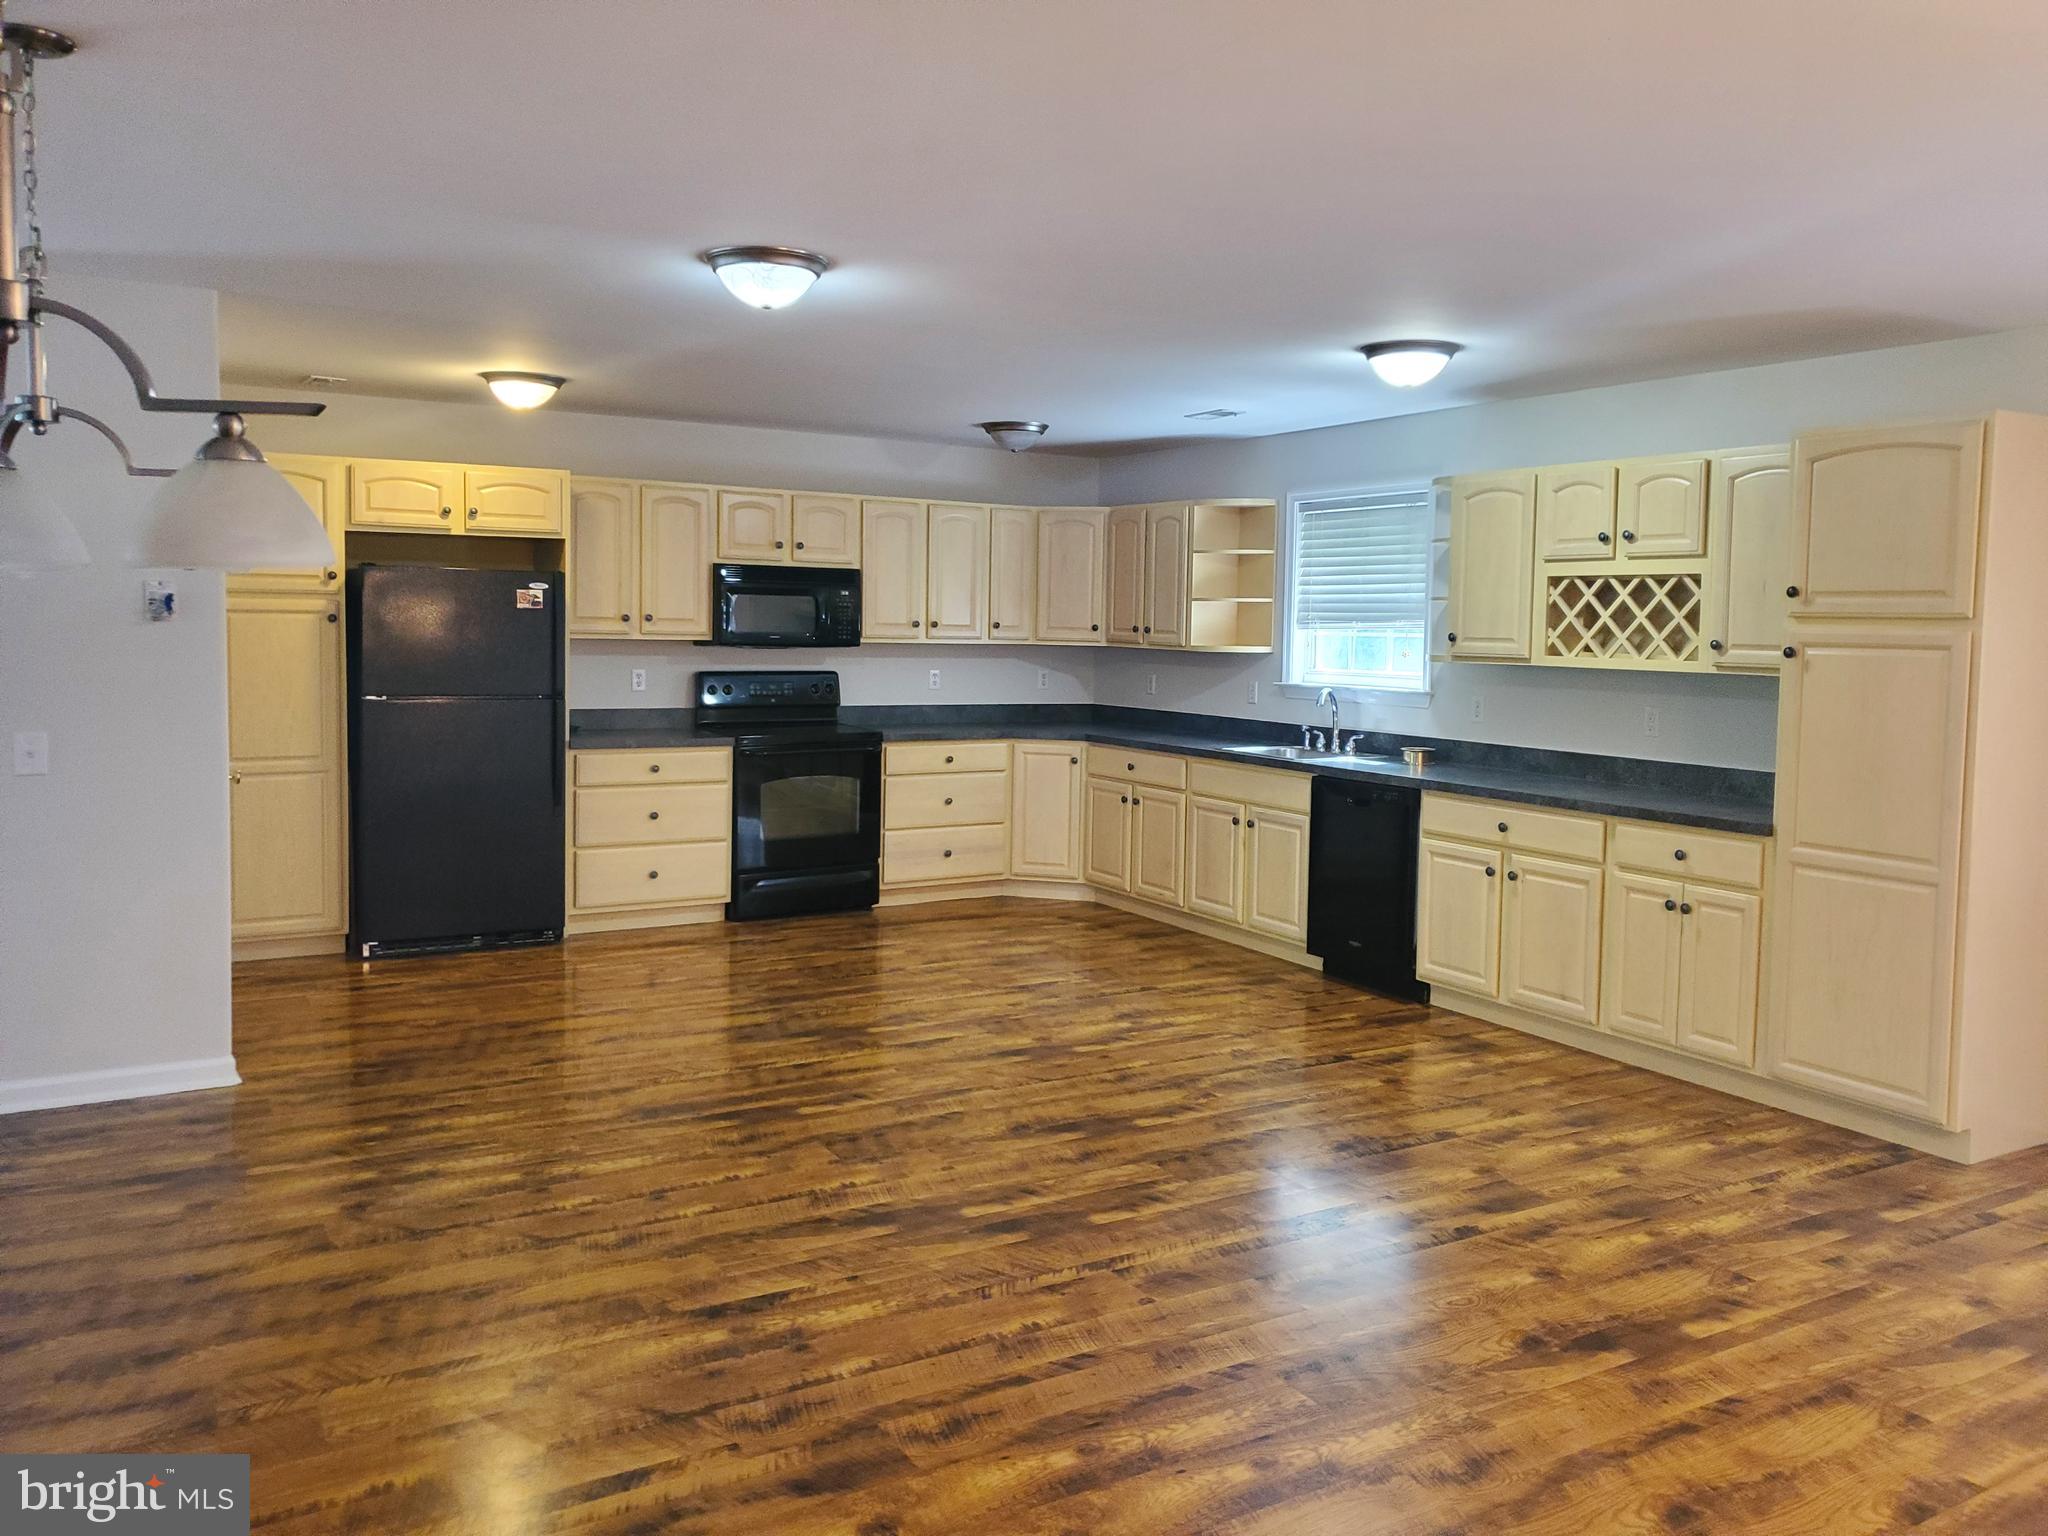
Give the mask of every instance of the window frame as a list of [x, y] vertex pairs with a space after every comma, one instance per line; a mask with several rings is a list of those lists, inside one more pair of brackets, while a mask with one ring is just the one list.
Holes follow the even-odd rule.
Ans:
[[[1430, 631], [1434, 615], [1434, 583], [1436, 516], [1435, 486], [1425, 481], [1419, 484], [1386, 484], [1321, 491], [1292, 492], [1288, 495], [1283, 572], [1285, 599], [1280, 627], [1281, 677], [1277, 690], [1285, 697], [1314, 697], [1328, 686], [1342, 698], [1427, 708], [1433, 698], [1434, 660], [1431, 654]], [[1343, 682], [1302, 680], [1306, 670], [1294, 618], [1299, 605], [1304, 517], [1309, 507], [1323, 502], [1395, 496], [1414, 497], [1423, 533], [1424, 586], [1419, 617], [1421, 674], [1419, 684], [1413, 687], [1356, 680]]]

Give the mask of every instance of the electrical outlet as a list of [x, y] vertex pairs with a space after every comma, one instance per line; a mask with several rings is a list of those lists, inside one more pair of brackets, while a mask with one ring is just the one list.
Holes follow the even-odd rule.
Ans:
[[1484, 708], [1484, 699], [1482, 694], [1475, 693], [1471, 701], [1470, 720], [1476, 723], [1482, 721]]
[[1258, 703], [1259, 684], [1255, 679], [1249, 682], [1248, 687], [1247, 702], [1254, 705]]
[[1643, 729], [1646, 737], [1657, 738], [1661, 736], [1661, 717], [1659, 708], [1653, 704], [1644, 707], [1643, 722]]
[[631, 672], [631, 689], [636, 692], [645, 691], [647, 686], [647, 671], [643, 668], [633, 668]]
[[1037, 688], [1046, 689], [1049, 685], [1049, 668], [1037, 668]]
[[1156, 673], [1152, 673], [1148, 675], [1146, 693], [1149, 695], [1156, 695], [1157, 691], [1158, 677]]
[[928, 687], [933, 690], [941, 688], [941, 674], [939, 669], [930, 669]]
[[13, 742], [14, 774], [28, 776], [49, 774], [49, 737], [45, 731], [21, 731], [14, 734]]

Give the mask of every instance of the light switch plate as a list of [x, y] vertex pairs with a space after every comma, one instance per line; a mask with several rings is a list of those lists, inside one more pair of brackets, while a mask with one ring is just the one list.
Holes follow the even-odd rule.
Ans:
[[13, 742], [14, 762], [14, 773], [19, 776], [47, 775], [49, 771], [49, 737], [45, 731], [22, 731], [15, 733]]

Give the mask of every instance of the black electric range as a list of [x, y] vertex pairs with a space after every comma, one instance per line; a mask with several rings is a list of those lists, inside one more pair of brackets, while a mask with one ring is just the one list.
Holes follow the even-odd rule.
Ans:
[[740, 920], [873, 907], [879, 893], [882, 733], [839, 724], [839, 677], [829, 670], [698, 673], [694, 712], [697, 727], [734, 735], [732, 890], [726, 915]]

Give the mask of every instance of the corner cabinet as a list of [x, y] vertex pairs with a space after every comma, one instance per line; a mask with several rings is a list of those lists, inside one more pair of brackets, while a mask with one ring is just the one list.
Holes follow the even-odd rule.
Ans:
[[1537, 478], [1533, 471], [1457, 477], [1449, 481], [1450, 555], [1447, 650], [1453, 659], [1526, 660], [1531, 656], [1532, 600], [1532, 565], [1536, 519]]
[[1083, 747], [1080, 743], [1020, 741], [1013, 744], [1010, 874], [1021, 878], [1078, 882], [1083, 875]]

